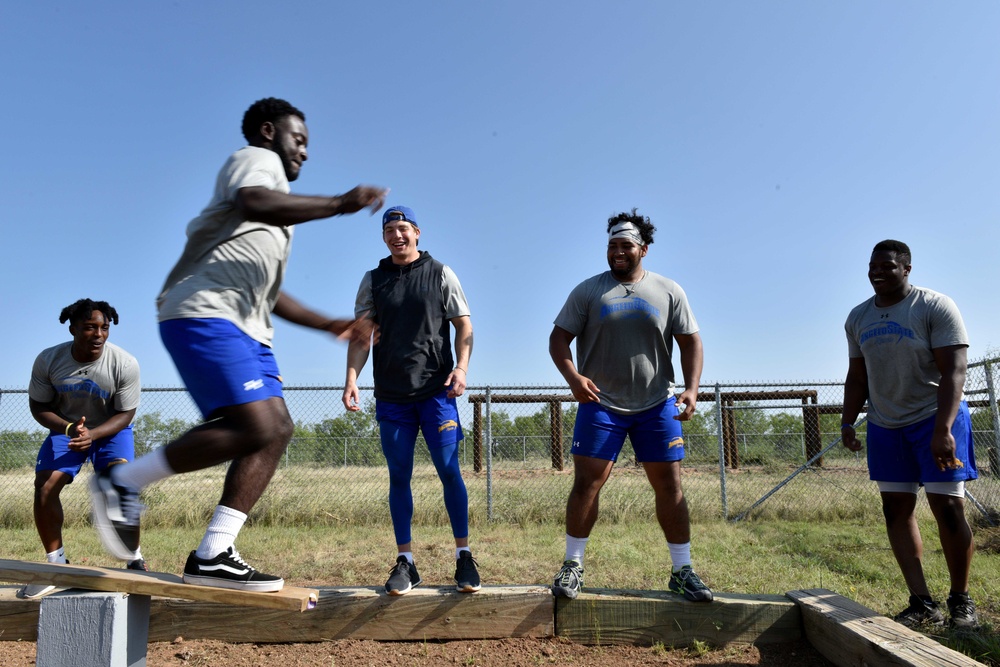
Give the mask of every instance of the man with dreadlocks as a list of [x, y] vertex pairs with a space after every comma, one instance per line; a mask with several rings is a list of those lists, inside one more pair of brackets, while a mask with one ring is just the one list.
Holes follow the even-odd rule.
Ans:
[[[34, 490], [34, 520], [49, 563], [67, 563], [62, 536], [63, 514], [59, 492], [79, 474], [85, 461], [91, 461], [95, 471], [103, 471], [116, 464], [130, 461], [135, 457], [131, 424], [140, 401], [140, 373], [138, 361], [129, 353], [108, 341], [110, 326], [119, 322], [117, 311], [106, 302], [81, 299], [62, 310], [58, 321], [66, 323], [73, 340], [44, 349], [34, 361], [29, 388], [29, 406], [34, 420], [50, 431], [38, 453]], [[16, 592], [20, 598], [38, 598], [50, 592], [56, 587], [46, 584], [29, 584]], [[136, 549], [127, 565], [128, 569], [147, 570], [140, 551]]]

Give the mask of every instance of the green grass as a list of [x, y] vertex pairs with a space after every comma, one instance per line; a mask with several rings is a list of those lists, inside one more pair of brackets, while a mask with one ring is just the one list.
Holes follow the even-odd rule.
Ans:
[[[828, 588], [888, 616], [907, 606], [907, 592], [889, 548], [874, 486], [850, 471], [832, 470], [785, 487], [753, 514], [754, 519], [733, 524], [722, 520], [716, 505], [720, 483], [712, 473], [686, 469], [684, 483], [692, 515], [694, 567], [712, 588], [721, 592], [782, 594], [795, 589]], [[386, 474], [383, 468], [331, 468], [292, 466], [280, 470], [240, 536], [238, 547], [245, 557], [262, 570], [280, 573], [292, 584], [315, 586], [381, 586], [396, 554], [386, 500]], [[573, 474], [548, 470], [496, 470], [493, 479], [492, 522], [487, 517], [485, 474], [467, 474], [472, 546], [487, 585], [549, 584], [563, 558], [565, 503]], [[589, 543], [585, 565], [588, 588], [664, 589], [669, 558], [662, 532], [653, 518], [653, 495], [641, 470], [620, 466], [601, 496], [601, 517]], [[180, 573], [188, 552], [197, 545], [221, 487], [221, 468], [170, 478], [144, 491], [143, 553], [155, 570]], [[1000, 529], [977, 526], [971, 590], [985, 625], [981, 631], [966, 636], [941, 630], [940, 641], [981, 661], [1000, 666]], [[454, 573], [453, 545], [436, 475], [428, 465], [415, 472], [414, 552], [427, 586], [448, 585]], [[119, 566], [103, 552], [89, 523], [85, 475], [64, 491], [66, 553], [73, 563]], [[31, 493], [10, 493], [0, 512], [5, 541], [4, 557], [35, 561], [44, 558], [31, 520]], [[917, 516], [925, 541], [925, 568], [932, 593], [942, 602], [948, 591], [948, 577], [932, 517], [921, 499]], [[728, 496], [731, 506], [746, 507], [787, 476], [787, 470], [743, 470], [729, 478]], [[1, 488], [17, 489], [27, 474], [0, 475]]]
[[[803, 588], [827, 588], [889, 616], [906, 606], [907, 593], [887, 543], [882, 524], [868, 521], [814, 522], [753, 521], [736, 524], [712, 521], [693, 524], [693, 555], [696, 569], [713, 589], [720, 592], [780, 594]], [[261, 569], [282, 574], [292, 584], [313, 586], [381, 586], [395, 555], [391, 530], [386, 526], [269, 526], [246, 527], [239, 538], [239, 547], [244, 556]], [[486, 585], [548, 584], [563, 558], [563, 526], [557, 522], [518, 525], [491, 523], [473, 529], [470, 540]], [[586, 567], [588, 588], [665, 589], [665, 570], [669, 562], [662, 534], [655, 521], [599, 522], [588, 545]], [[985, 626], [978, 632], [964, 635], [942, 630], [936, 639], [987, 664], [1000, 665], [1000, 529], [977, 529], [978, 552], [973, 564], [971, 588]], [[453, 545], [447, 527], [418, 524], [414, 529], [414, 551], [427, 586], [449, 585], [453, 574]], [[203, 528], [153, 528], [143, 532], [143, 552], [154, 569], [179, 573], [188, 552], [198, 544]], [[106, 566], [119, 566], [103, 553], [91, 528], [81, 525], [66, 530], [67, 555], [76, 563]], [[932, 592], [941, 599], [947, 594], [949, 580], [932, 521], [925, 517], [920, 521], [925, 540], [925, 567]], [[41, 561], [41, 551], [32, 528], [5, 530], [6, 557]]]

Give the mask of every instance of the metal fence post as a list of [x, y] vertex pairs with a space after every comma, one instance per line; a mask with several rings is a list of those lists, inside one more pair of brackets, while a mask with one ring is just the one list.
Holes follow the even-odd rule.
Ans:
[[997, 399], [993, 379], [993, 367], [991, 362], [985, 362], [984, 367], [986, 374], [986, 381], [994, 435], [993, 456], [988, 456], [992, 474], [997, 477], [1000, 477], [1000, 410], [998, 410]]
[[493, 442], [491, 426], [491, 387], [487, 385], [485, 393], [485, 427], [486, 435], [485, 440], [487, 444], [486, 477], [487, 509], [487, 520], [492, 522], [493, 518], [492, 474], [492, 458]]
[[720, 495], [722, 514], [724, 520], [728, 520], [728, 506], [725, 463], [725, 447], [723, 433], [721, 391], [721, 387], [717, 382], [715, 389], [716, 423], [719, 454], [720, 488]]

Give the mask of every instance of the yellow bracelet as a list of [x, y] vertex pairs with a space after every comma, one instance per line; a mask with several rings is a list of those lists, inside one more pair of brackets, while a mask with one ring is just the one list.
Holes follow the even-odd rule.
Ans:
[[75, 422], [69, 422], [66, 427], [65, 432], [65, 434], [68, 438], [70, 429], [74, 426]]

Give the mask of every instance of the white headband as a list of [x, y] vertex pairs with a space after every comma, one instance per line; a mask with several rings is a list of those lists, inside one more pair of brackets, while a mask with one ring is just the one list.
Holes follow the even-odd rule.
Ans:
[[639, 228], [631, 222], [622, 222], [612, 228], [609, 233], [609, 241], [613, 239], [626, 239], [631, 241], [640, 246], [646, 245], [642, 238]]

